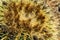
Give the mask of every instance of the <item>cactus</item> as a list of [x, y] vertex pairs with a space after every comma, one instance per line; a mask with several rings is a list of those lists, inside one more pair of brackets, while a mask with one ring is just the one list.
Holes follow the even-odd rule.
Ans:
[[[3, 35], [5, 35], [3, 38], [2, 35], [0, 35], [1, 36], [1, 40], [52, 40], [52, 39], [57, 40], [53, 38], [56, 35], [55, 32], [57, 31], [55, 29], [54, 27], [55, 27], [55, 25], [56, 23], [54, 24], [55, 21], [56, 21], [56, 19], [54, 19], [54, 17], [53, 17], [53, 20], [51, 20], [52, 19], [51, 17], [54, 16], [54, 13], [52, 13], [53, 15], [51, 16], [51, 13], [48, 13], [45, 11], [45, 9], [42, 8], [43, 5], [42, 3], [43, 3], [43, 0], [42, 0], [42, 2], [40, 0], [36, 1], [36, 0], [10, 0], [8, 1], [8, 0], [5, 1], [2, 1], [3, 13], [4, 15], [2, 16], [3, 18], [2, 20], [3, 20], [3, 24], [5, 24], [6, 25], [6, 27], [4, 26], [1, 27], [1, 29], [2, 29], [2, 27], [4, 27], [3, 30], [1, 30], [1, 33], [6, 31], [5, 30], [7, 31], [6, 34], [5, 33]], [[54, 22], [50, 22], [54, 20]], [[6, 2], [7, 1], [7, 2]], [[55, 34], [55, 35], [54, 35]]]

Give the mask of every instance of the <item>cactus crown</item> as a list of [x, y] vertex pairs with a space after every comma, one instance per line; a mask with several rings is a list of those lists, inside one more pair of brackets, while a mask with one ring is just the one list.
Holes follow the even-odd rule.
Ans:
[[[11, 40], [12, 39], [13, 40], [43, 40], [41, 39], [46, 40], [53, 36], [51, 29], [52, 30], [51, 26], [53, 26], [49, 24], [50, 20], [50, 16], [41, 8], [41, 4], [37, 1], [29, 0], [19, 0], [21, 1], [16, 2], [18, 1], [14, 2], [16, 1], [11, 1], [7, 3], [5, 2], [3, 2], [3, 5], [7, 8], [5, 9], [4, 10], [4, 23], [8, 26], [8, 30], [6, 31], [9, 31], [5, 39], [6, 40], [8, 38]], [[11, 34], [13, 37], [11, 38]]]

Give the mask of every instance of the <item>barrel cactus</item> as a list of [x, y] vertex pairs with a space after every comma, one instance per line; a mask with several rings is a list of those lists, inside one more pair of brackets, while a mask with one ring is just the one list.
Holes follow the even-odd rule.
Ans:
[[1, 0], [1, 4], [2, 6], [1, 5], [2, 11], [1, 12], [3, 13], [0, 13], [4, 15], [0, 17], [2, 17], [2, 21], [0, 25], [0, 30], [1, 28], [0, 32], [1, 30], [0, 35], [0, 39], [3, 40], [58, 40], [57, 37], [57, 29], [56, 28], [58, 24], [57, 21], [58, 23], [57, 16], [57, 15], [52, 12], [50, 8], [50, 11], [49, 12], [45, 10], [47, 9], [44, 9], [43, 5], [44, 7], [44, 0], [36, 0], [38, 1], [34, 0]]

